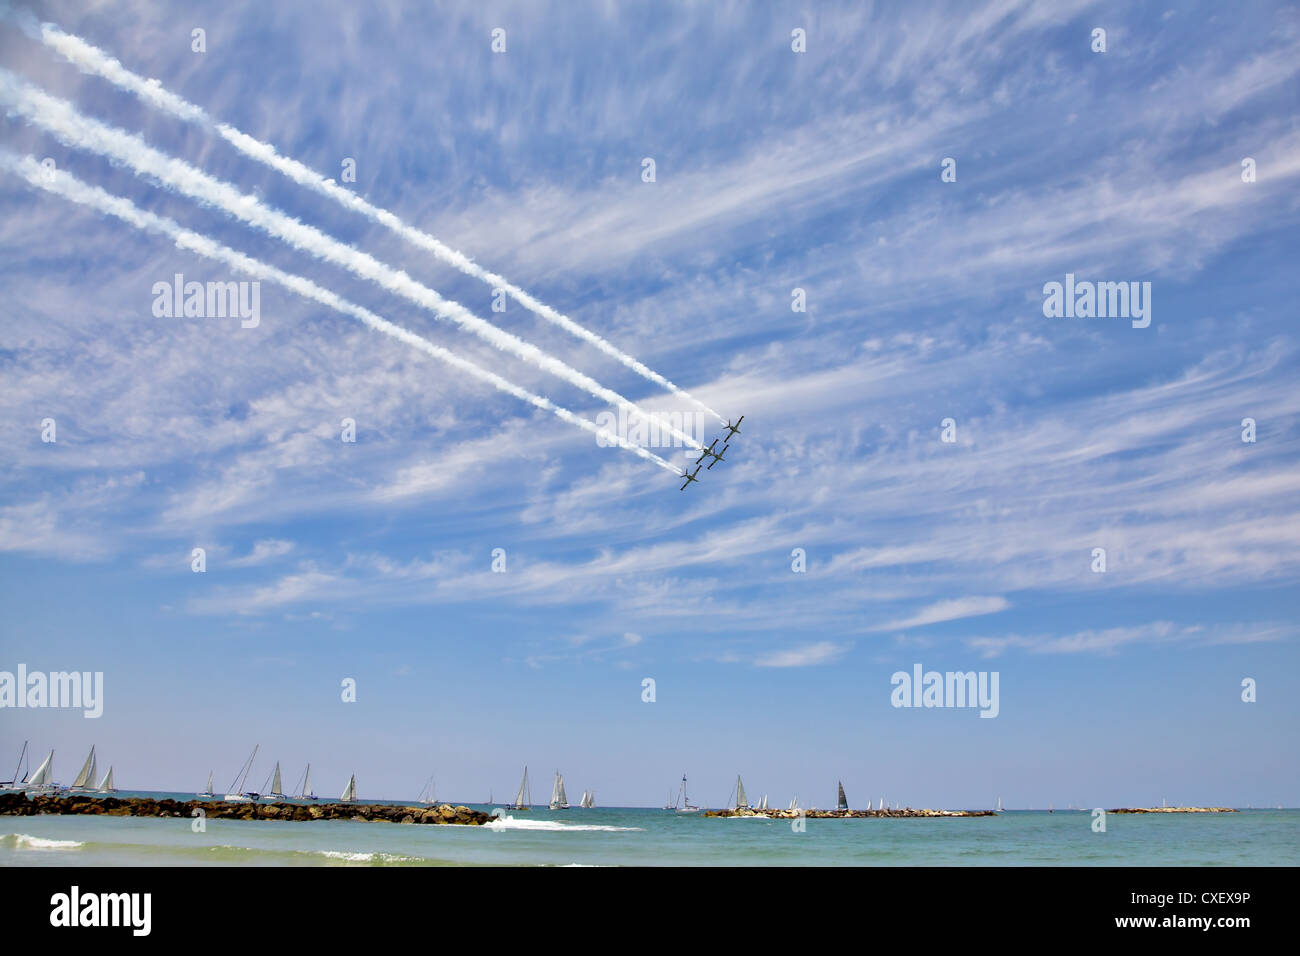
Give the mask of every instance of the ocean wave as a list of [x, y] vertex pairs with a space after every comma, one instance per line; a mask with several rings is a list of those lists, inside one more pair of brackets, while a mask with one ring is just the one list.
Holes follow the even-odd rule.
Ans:
[[554, 832], [642, 832], [644, 828], [601, 825], [567, 824], [559, 821], [526, 819], [517, 819], [512, 816], [502, 816], [494, 818], [483, 826], [494, 831], [519, 830]]
[[348, 862], [387, 863], [402, 863], [409, 862], [414, 863], [425, 862], [425, 858], [405, 856], [381, 852], [340, 851], [330, 850], [323, 851], [298, 851], [313, 854], [318, 854], [327, 858], [344, 860]]
[[0, 846], [12, 849], [57, 850], [71, 850], [85, 847], [84, 843], [73, 840], [58, 840], [33, 836], [25, 834], [4, 834], [0, 839]]

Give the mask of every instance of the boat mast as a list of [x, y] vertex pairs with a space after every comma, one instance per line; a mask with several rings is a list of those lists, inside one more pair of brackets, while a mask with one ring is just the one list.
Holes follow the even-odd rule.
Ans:
[[233, 794], [242, 794], [247, 776], [250, 771], [260, 744], [258, 744], [246, 762], [241, 771], [241, 775], [237, 775], [236, 782], [232, 784], [229, 792]]
[[28, 741], [24, 741], [24, 742], [16, 768], [15, 772], [11, 780], [12, 783], [16, 783], [20, 781], [19, 773], [21, 770], [24, 758], [27, 754], [28, 750]]

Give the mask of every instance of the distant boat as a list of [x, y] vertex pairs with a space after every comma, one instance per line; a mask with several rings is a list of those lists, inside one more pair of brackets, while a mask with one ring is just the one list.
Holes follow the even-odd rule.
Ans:
[[1001, 797], [998, 795], [996, 808], [996, 812], [1000, 813], [1004, 812]]
[[683, 774], [681, 785], [679, 792], [678, 799], [679, 806], [675, 804], [674, 809], [679, 813], [699, 813], [701, 808], [690, 804], [687, 792], [687, 776]]
[[310, 800], [317, 800], [318, 798], [312, 790], [310, 779], [310, 763], [307, 763], [305, 771], [303, 781], [298, 793], [294, 797], [295, 799]]
[[795, 811], [799, 809], [797, 795], [795, 795], [790, 802], [787, 809], [791, 811]]
[[513, 803], [507, 805], [506, 809], [520, 811], [528, 810], [531, 803], [531, 795], [528, 783], [528, 770], [525, 764], [520, 787]]
[[214, 797], [213, 782], [213, 772], [210, 771], [208, 780], [206, 790], [196, 795], [198, 796], [203, 797]]
[[589, 809], [594, 807], [594, 791], [584, 791], [579, 804], [579, 808]]
[[432, 805], [436, 803], [434, 778], [432, 775], [421, 790], [417, 798], [417, 802], [427, 805]]
[[877, 809], [879, 811], [883, 811], [885, 802], [883, 796], [882, 796], [879, 801]]
[[743, 781], [738, 773], [736, 789], [736, 800], [735, 809], [749, 809], [749, 807], [743, 785]]
[[552, 796], [548, 806], [550, 810], [568, 809], [569, 807], [563, 781], [563, 776], [556, 770]]
[[838, 794], [837, 795], [837, 809], [840, 811], [846, 811], [849, 809], [845, 792], [841, 781], [837, 781]]
[[95, 749], [93, 745], [91, 750], [84, 764], [69, 788], [69, 792], [94, 792], [94, 779], [97, 767]]
[[26, 780], [25, 774], [20, 777], [24, 761], [28, 755], [28, 741], [24, 741], [15, 771], [11, 779], [7, 781], [0, 782], [0, 792], [14, 791], [18, 791], [22, 790]]
[[53, 780], [52, 763], [54, 753], [52, 749], [47, 757], [32, 775], [23, 788], [26, 792], [48, 793], [59, 789]]
[[764, 794], [759, 805], [758, 809], [765, 811], [769, 808], [768, 805], [768, 795]]
[[672, 810], [676, 809], [676, 805], [670, 788], [663, 810]]
[[273, 802], [279, 802], [285, 800], [285, 795], [282, 789], [282, 782], [280, 766], [279, 762], [277, 761], [271, 776], [270, 785], [270, 789], [258, 796], [259, 799], [267, 800]]
[[96, 792], [107, 793], [117, 792], [114, 782], [112, 765], [106, 775], [101, 781]]
[[494, 804], [493, 794], [490, 788], [489, 799], [487, 805], [490, 806]]
[[252, 802], [260, 795], [253, 792], [244, 792], [246, 780], [254, 761], [259, 748], [260, 744], [254, 748], [250, 756], [242, 767], [240, 772], [223, 798], [226, 802]]
[[357, 802], [355, 774], [352, 774], [350, 779], [343, 793], [340, 798], [340, 802]]

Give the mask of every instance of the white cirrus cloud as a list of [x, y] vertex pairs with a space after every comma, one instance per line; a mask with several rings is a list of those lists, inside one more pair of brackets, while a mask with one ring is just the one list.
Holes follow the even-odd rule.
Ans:
[[848, 651], [851, 645], [825, 641], [763, 655], [755, 660], [755, 666], [773, 668], [786, 668], [812, 666], [828, 663], [839, 658]]

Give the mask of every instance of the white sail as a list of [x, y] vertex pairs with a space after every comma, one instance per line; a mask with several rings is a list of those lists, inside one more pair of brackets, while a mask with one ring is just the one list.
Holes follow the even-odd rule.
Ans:
[[306, 768], [303, 786], [301, 796], [309, 798], [314, 797], [311, 787], [310, 778], [310, 764], [308, 764]]
[[97, 788], [99, 792], [109, 793], [115, 791], [113, 776], [113, 769], [111, 765], [109, 770]]
[[529, 805], [525, 801], [525, 796], [528, 789], [528, 767], [525, 765], [520, 787], [513, 803], [511, 806], [515, 808], [522, 808]]
[[271, 786], [268, 796], [273, 797], [283, 797], [280, 765], [277, 761], [274, 768]]
[[562, 776], [557, 770], [555, 776], [552, 796], [549, 805], [549, 809], [553, 810], [560, 809], [564, 809], [568, 807], [568, 803]]
[[740, 775], [738, 775], [737, 782], [737, 798], [736, 809], [748, 808], [746, 796]]
[[210, 796], [214, 794], [213, 787], [213, 771], [210, 771], [206, 789], [203, 795]]
[[790, 802], [788, 810], [794, 811], [798, 809], [798, 804], [797, 795], [794, 796]]
[[40, 764], [38, 768], [31, 776], [27, 785], [29, 787], [47, 787], [52, 785], [52, 760], [55, 752], [52, 750], [44, 761]]
[[350, 778], [350, 779], [340, 799], [343, 802], [355, 802], [356, 798], [356, 788], [355, 773]]
[[75, 789], [84, 788], [93, 783], [93, 778], [96, 766], [95, 753], [95, 747], [93, 746], [86, 760], [78, 774], [71, 785], [71, 788]]

